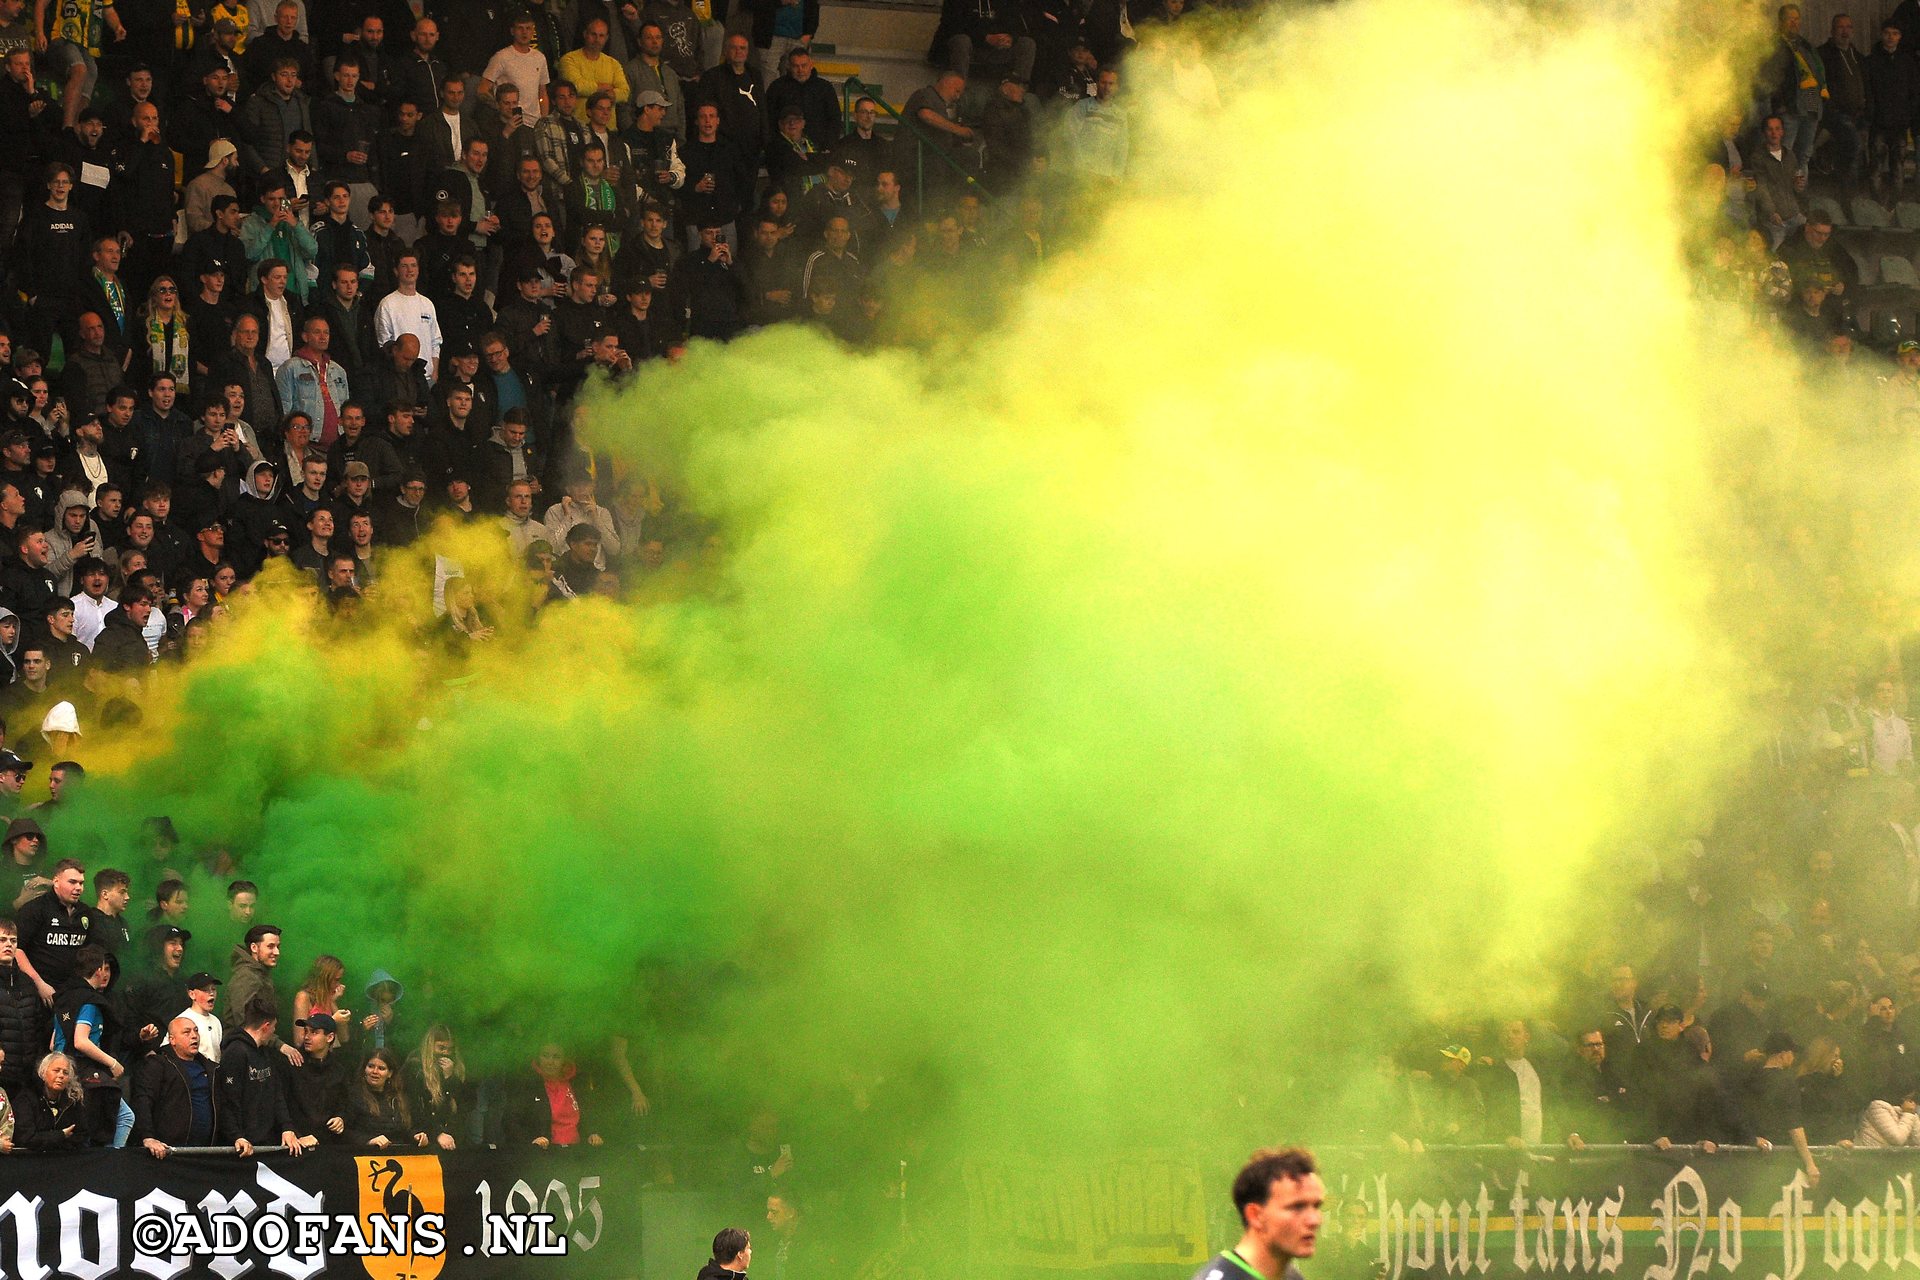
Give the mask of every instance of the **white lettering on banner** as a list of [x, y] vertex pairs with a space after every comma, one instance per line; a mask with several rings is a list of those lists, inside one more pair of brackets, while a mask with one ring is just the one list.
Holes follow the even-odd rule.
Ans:
[[[261, 1164], [257, 1168], [257, 1182], [260, 1189], [271, 1197], [267, 1205], [268, 1212], [283, 1217], [324, 1214], [326, 1206], [324, 1193], [308, 1191]], [[325, 1254], [298, 1254], [285, 1250], [272, 1251], [267, 1268], [291, 1280], [308, 1280], [326, 1269]]]
[[40, 1260], [38, 1213], [44, 1202], [37, 1196], [29, 1200], [17, 1191], [0, 1205], [0, 1223], [10, 1223], [13, 1242], [13, 1266], [4, 1273], [18, 1280], [44, 1280], [51, 1272]]
[[1808, 1187], [1804, 1171], [1796, 1171], [1792, 1180], [1783, 1186], [1781, 1197], [1771, 1208], [1770, 1215], [1782, 1220], [1782, 1269], [1779, 1274], [1769, 1273], [1767, 1280], [1797, 1280], [1805, 1266], [1806, 1258], [1805, 1219], [1810, 1206], [1805, 1193]]
[[[237, 1280], [253, 1268], [253, 1262], [238, 1257], [238, 1250], [244, 1243], [244, 1221], [252, 1216], [258, 1206], [250, 1194], [243, 1189], [230, 1198], [216, 1192], [208, 1192], [202, 1198], [199, 1205], [201, 1212], [211, 1223], [213, 1231], [196, 1252], [215, 1255], [207, 1267], [223, 1280]], [[221, 1237], [232, 1235], [237, 1228], [239, 1239], [225, 1239]]]
[[[189, 1264], [189, 1256], [184, 1252], [175, 1253], [164, 1259], [143, 1247], [144, 1243], [137, 1233], [134, 1240], [135, 1255], [130, 1265], [132, 1269], [159, 1280], [173, 1280], [184, 1272]], [[157, 1189], [136, 1200], [134, 1210], [136, 1219], [157, 1218], [176, 1220], [188, 1217], [189, 1205], [179, 1198]]]
[[[99, 1280], [119, 1270], [119, 1218], [117, 1201], [92, 1191], [81, 1191], [60, 1204], [61, 1238], [60, 1272], [77, 1280]], [[92, 1219], [98, 1256], [87, 1256], [83, 1221], [87, 1217]]]
[[[1689, 1277], [1705, 1273], [1712, 1265], [1713, 1255], [1704, 1249], [1707, 1238], [1707, 1193], [1704, 1183], [1691, 1166], [1686, 1166], [1667, 1183], [1660, 1198], [1652, 1202], [1661, 1261], [1648, 1269], [1647, 1280], [1674, 1280], [1677, 1275]], [[1681, 1241], [1688, 1232], [1693, 1233], [1693, 1246], [1681, 1273]]]
[[[1375, 1177], [1380, 1219], [1379, 1266], [1386, 1280], [1400, 1280], [1405, 1269], [1426, 1270], [1433, 1268], [1437, 1233], [1438, 1256], [1448, 1274], [1464, 1275], [1473, 1270], [1483, 1274], [1492, 1266], [1486, 1251], [1488, 1225], [1493, 1204], [1485, 1183], [1480, 1186], [1476, 1201], [1442, 1202], [1436, 1210], [1420, 1200], [1410, 1209], [1389, 1198], [1386, 1177]], [[1418, 1256], [1412, 1254], [1416, 1229], [1420, 1235]], [[1424, 1226], [1416, 1226], [1416, 1219], [1424, 1219]]]

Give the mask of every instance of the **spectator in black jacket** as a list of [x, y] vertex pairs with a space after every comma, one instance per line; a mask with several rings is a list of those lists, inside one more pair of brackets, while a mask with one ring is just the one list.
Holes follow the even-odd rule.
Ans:
[[[198, 1029], [191, 1019], [176, 1016], [168, 1025], [165, 1050], [145, 1057], [134, 1072], [132, 1103], [135, 1119], [133, 1135], [154, 1158], [165, 1158], [172, 1147], [202, 1147], [214, 1145], [221, 1131], [221, 1091], [217, 1086], [218, 1067], [200, 1051]], [[233, 1147], [241, 1155], [250, 1153], [244, 1139], [234, 1138]]]
[[229, 1030], [222, 1045], [217, 1084], [220, 1111], [217, 1139], [221, 1144], [233, 1143], [242, 1155], [251, 1154], [253, 1147], [280, 1144], [297, 1157], [305, 1151], [296, 1134], [278, 1073], [280, 1055], [266, 1046], [275, 1036], [278, 1013], [274, 1005], [257, 999], [241, 1010], [240, 1025]]
[[46, 137], [41, 122], [58, 118], [51, 98], [37, 89], [34, 78], [32, 50], [11, 50], [5, 58], [4, 74], [0, 76], [0, 135], [13, 140], [0, 156], [0, 244], [11, 245], [14, 229], [18, 224], [44, 158]]
[[1017, 0], [946, 0], [942, 13], [939, 37], [945, 40], [943, 51], [948, 67], [965, 78], [976, 61], [1009, 72], [1023, 84], [1031, 78], [1037, 49]]
[[409, 1103], [401, 1077], [399, 1057], [392, 1048], [381, 1047], [373, 1050], [366, 1059], [358, 1080], [347, 1089], [347, 1138], [352, 1144], [383, 1148], [398, 1145], [428, 1146], [428, 1134], [413, 1122]]
[[749, 153], [757, 155], [765, 142], [764, 87], [761, 78], [751, 62], [751, 47], [746, 36], [734, 33], [724, 41], [724, 60], [706, 71], [689, 91], [696, 100], [714, 104], [719, 111], [720, 131]]
[[805, 135], [815, 150], [824, 151], [838, 141], [841, 135], [839, 103], [833, 88], [815, 72], [811, 55], [807, 50], [796, 48], [790, 53], [787, 72], [771, 81], [767, 89], [767, 119], [777, 122], [787, 109], [800, 109], [805, 122]]
[[1902, 147], [1920, 100], [1920, 71], [1911, 52], [1900, 49], [1902, 38], [1900, 25], [1890, 21], [1882, 26], [1880, 42], [1864, 63], [1868, 110], [1867, 122], [1871, 180], [1877, 195], [1885, 196], [1890, 188], [1896, 194], [1903, 185]]
[[358, 54], [350, 52], [337, 59], [333, 73], [334, 91], [314, 101], [312, 109], [316, 147], [322, 169], [334, 179], [348, 182], [351, 192], [351, 218], [356, 226], [365, 223], [368, 203], [377, 192], [376, 145], [383, 125], [378, 107], [358, 93], [362, 65]]
[[602, 1144], [602, 1137], [592, 1129], [592, 1082], [582, 1075], [559, 1044], [543, 1044], [531, 1065], [531, 1073], [518, 1079], [505, 1105], [504, 1138], [507, 1145], [570, 1146], [583, 1142], [594, 1147]]
[[167, 270], [171, 255], [177, 199], [172, 147], [162, 138], [158, 109], [152, 102], [136, 105], [131, 116], [136, 140], [120, 150], [120, 167], [108, 191], [118, 228], [130, 237], [125, 271], [132, 296], [143, 297], [153, 279]]
[[10, 1094], [15, 1117], [14, 1146], [19, 1149], [38, 1151], [63, 1151], [87, 1147], [91, 1141], [84, 1121], [82, 1093], [75, 1079], [73, 1062], [65, 1053], [49, 1053], [37, 1060], [34, 1080]]
[[338, 1142], [346, 1136], [347, 1097], [351, 1067], [337, 1049], [337, 1024], [332, 1015], [314, 1012], [296, 1022], [303, 1062], [288, 1074], [288, 1106], [294, 1128], [304, 1146]]
[[0, 1087], [11, 1093], [27, 1083], [37, 1054], [43, 1050], [49, 1038], [41, 1001], [33, 983], [17, 966], [17, 932], [12, 920], [0, 920]]

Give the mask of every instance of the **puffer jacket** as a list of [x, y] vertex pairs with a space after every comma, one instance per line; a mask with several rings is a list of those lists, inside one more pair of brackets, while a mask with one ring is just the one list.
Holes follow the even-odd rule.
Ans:
[[32, 983], [14, 964], [0, 966], [0, 1052], [4, 1052], [4, 1061], [0, 1063], [0, 1085], [10, 1089], [25, 1084], [31, 1077], [34, 1062], [47, 1051], [49, 1030], [38, 995]]

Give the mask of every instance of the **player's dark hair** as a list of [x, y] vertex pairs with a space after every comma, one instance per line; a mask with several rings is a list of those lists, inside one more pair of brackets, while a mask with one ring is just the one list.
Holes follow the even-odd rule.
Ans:
[[733, 1261], [750, 1243], [749, 1233], [743, 1229], [730, 1227], [722, 1230], [715, 1236], [712, 1247], [714, 1261], [722, 1263]]
[[1245, 1226], [1245, 1210], [1249, 1205], [1265, 1203], [1269, 1197], [1273, 1182], [1304, 1178], [1318, 1172], [1312, 1155], [1302, 1147], [1258, 1150], [1234, 1179], [1232, 1194], [1237, 1217]]

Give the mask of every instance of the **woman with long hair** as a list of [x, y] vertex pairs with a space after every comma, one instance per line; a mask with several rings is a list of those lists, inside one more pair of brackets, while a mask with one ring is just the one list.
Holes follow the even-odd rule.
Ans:
[[329, 953], [317, 956], [294, 998], [294, 1018], [297, 1023], [314, 1014], [326, 1014], [334, 1018], [338, 1025], [337, 1040], [341, 1045], [349, 1039], [349, 1011], [338, 1006], [338, 1001], [345, 991], [343, 961]]
[[155, 278], [149, 288], [140, 331], [144, 337], [145, 357], [136, 359], [133, 367], [139, 369], [138, 380], [142, 386], [157, 374], [166, 373], [174, 378], [178, 393], [188, 392], [192, 366], [189, 354], [188, 320], [174, 278], [163, 273]]
[[64, 439], [68, 436], [69, 412], [64, 396], [55, 393], [49, 380], [43, 376], [37, 376], [28, 381], [30, 396], [30, 417], [50, 439]]
[[359, 1079], [348, 1089], [346, 1133], [350, 1143], [380, 1148], [407, 1144], [427, 1146], [427, 1134], [412, 1123], [410, 1107], [399, 1077], [399, 1058], [393, 1050], [381, 1046], [368, 1055]]
[[577, 268], [591, 269], [598, 277], [600, 293], [611, 296], [614, 267], [614, 254], [609, 245], [609, 238], [606, 228], [599, 226], [588, 226], [581, 234], [575, 255]]
[[455, 1131], [468, 1109], [469, 1094], [466, 1070], [451, 1030], [443, 1024], [435, 1024], [424, 1034], [417, 1052], [408, 1061], [404, 1070], [404, 1084], [411, 1116], [415, 1124], [428, 1135], [429, 1143], [447, 1151], [456, 1147]]

